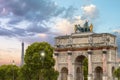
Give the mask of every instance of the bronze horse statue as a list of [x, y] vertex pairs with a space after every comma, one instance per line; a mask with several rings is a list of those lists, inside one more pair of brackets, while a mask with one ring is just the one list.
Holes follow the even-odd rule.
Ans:
[[75, 25], [74, 30], [76, 34], [78, 31], [81, 32], [92, 32], [93, 31], [93, 27], [92, 23], [89, 27], [88, 24], [88, 22], [85, 22], [84, 26], [82, 27], [79, 25], [81, 24]]

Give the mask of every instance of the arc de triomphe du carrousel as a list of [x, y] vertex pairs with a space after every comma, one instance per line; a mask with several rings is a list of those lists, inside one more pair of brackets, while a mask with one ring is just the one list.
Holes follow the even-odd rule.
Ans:
[[56, 62], [55, 67], [55, 69], [59, 71], [59, 75], [58, 80], [84, 80], [85, 76], [84, 75], [84, 67], [83, 63], [86, 58], [88, 61], [88, 74], [87, 76], [88, 80], [113, 80], [113, 72], [116, 67], [117, 50], [116, 41], [116, 36], [113, 35], [108, 33], [94, 33], [93, 30], [93, 24], [89, 25], [87, 21], [86, 21], [82, 27], [79, 25], [75, 25], [74, 30], [75, 32], [70, 35], [67, 35], [55, 37], [55, 49], [54, 53]]

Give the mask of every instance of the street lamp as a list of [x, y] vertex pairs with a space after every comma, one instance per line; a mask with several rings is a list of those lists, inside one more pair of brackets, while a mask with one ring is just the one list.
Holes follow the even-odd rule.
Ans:
[[45, 55], [45, 52], [43, 50], [40, 54], [42, 58], [43, 57], [44, 59]]
[[[40, 59], [42, 63], [42, 66], [40, 67], [42, 67], [40, 71], [42, 74], [43, 63], [45, 55], [45, 53], [46, 52], [42, 51], [40, 53]], [[43, 79], [43, 76], [40, 77]]]
[[43, 63], [45, 55], [45, 53], [46, 52], [42, 51], [40, 53], [42, 63], [42, 67], [43, 67]]
[[13, 80], [14, 80], [14, 67], [15, 63], [13, 59], [12, 63], [13, 71]]

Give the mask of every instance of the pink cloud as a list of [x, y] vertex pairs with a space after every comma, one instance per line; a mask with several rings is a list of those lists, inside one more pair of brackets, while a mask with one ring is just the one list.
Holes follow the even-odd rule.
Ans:
[[0, 65], [7, 64], [12, 64], [13, 59], [14, 60], [16, 65], [19, 65], [20, 63], [20, 58], [21, 54], [16, 54], [20, 52], [20, 50], [12, 49], [14, 50], [2, 50], [1, 48], [0, 53]]

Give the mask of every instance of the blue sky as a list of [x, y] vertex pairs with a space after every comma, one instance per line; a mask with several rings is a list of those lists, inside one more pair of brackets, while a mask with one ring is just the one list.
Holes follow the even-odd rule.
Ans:
[[[113, 0], [65, 0], [0, 0], [0, 44], [1, 42], [0, 49], [0, 64], [10, 64], [14, 59], [17, 64], [19, 64], [20, 60], [21, 50], [21, 42], [24, 41], [25, 43], [25, 48], [30, 44], [36, 41], [46, 41], [52, 44], [53, 46], [54, 42], [54, 37], [60, 35], [70, 34], [73, 30], [75, 24], [81, 24], [81, 25], [87, 20], [94, 25], [94, 32], [99, 33], [112, 33], [117, 35], [117, 42], [119, 42], [120, 40], [120, 15], [119, 17], [120, 11], [119, 9], [120, 5], [120, 1], [118, 0], [113, 1]], [[120, 43], [117, 44], [120, 45]]]

